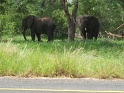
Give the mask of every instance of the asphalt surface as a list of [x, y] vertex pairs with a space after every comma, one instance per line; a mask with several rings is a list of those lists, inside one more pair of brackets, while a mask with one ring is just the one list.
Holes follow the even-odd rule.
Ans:
[[124, 80], [106, 80], [92, 79], [88, 78], [84, 79], [78, 79], [62, 78], [23, 78], [7, 77], [0, 77], [0, 93], [124, 93]]

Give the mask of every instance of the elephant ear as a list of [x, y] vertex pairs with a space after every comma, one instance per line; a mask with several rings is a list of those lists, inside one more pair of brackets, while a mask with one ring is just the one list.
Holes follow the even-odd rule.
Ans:
[[27, 27], [29, 28], [33, 25], [34, 21], [34, 17], [36, 16], [30, 15], [27, 17]]

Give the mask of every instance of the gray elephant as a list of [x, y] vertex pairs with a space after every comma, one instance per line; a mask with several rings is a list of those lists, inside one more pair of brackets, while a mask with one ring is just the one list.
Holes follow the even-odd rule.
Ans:
[[34, 42], [35, 40], [35, 34], [37, 37], [39, 42], [40, 40], [41, 42], [41, 36], [39, 35], [44, 34], [46, 34], [48, 37], [48, 41], [53, 41], [53, 39], [54, 31], [56, 27], [55, 22], [52, 18], [48, 17], [38, 18], [32, 15], [30, 15], [28, 16], [22, 20], [22, 29], [23, 29], [22, 33], [25, 40], [27, 40], [25, 34], [25, 32], [29, 27], [31, 31], [31, 37]]
[[93, 38], [97, 39], [99, 31], [100, 25], [100, 24], [97, 18], [96, 17], [87, 15], [85, 16], [80, 15], [80, 17], [79, 15], [76, 19], [76, 23], [80, 31], [81, 36], [85, 39], [93, 39]]

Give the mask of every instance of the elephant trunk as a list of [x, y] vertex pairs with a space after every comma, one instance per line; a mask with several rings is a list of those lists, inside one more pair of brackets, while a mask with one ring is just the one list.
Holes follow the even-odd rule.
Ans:
[[25, 34], [25, 30], [23, 30], [22, 33], [25, 40], [27, 40]]

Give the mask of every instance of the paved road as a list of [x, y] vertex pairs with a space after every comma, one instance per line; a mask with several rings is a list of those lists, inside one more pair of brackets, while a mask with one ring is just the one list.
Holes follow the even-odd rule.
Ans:
[[4, 77], [0, 77], [0, 93], [124, 93], [124, 80], [106, 80], [90, 79], [72, 79], [68, 78], [64, 79], [58, 78], [27, 78], [20, 78]]

